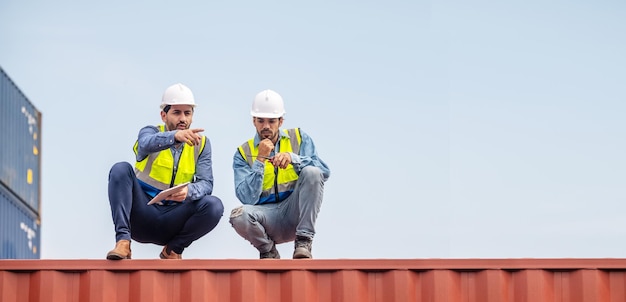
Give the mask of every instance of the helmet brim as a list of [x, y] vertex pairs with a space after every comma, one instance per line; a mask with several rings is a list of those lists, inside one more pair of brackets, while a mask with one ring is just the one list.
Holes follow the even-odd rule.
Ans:
[[284, 113], [280, 114], [276, 113], [257, 113], [253, 111], [250, 112], [253, 117], [264, 118], [279, 118], [284, 116]]
[[181, 105], [189, 105], [193, 107], [194, 108], [198, 105], [194, 104], [182, 104], [176, 103], [178, 104], [161, 104], [160, 107], [161, 110], [165, 108], [166, 106]]

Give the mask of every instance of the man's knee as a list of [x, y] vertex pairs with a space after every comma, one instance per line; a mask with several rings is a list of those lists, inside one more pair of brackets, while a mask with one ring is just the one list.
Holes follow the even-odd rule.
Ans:
[[312, 183], [323, 182], [323, 175], [321, 169], [317, 167], [312, 166], [308, 166], [306, 167], [305, 167], [300, 171], [299, 178], [307, 182]]
[[117, 162], [111, 167], [109, 176], [111, 177], [114, 176], [127, 175], [130, 171], [134, 173], [133, 168], [128, 162]]
[[197, 202], [204, 203], [203, 207], [207, 210], [211, 217], [216, 218], [222, 217], [223, 216], [224, 208], [222, 201], [217, 197], [212, 195], [207, 195], [202, 198], [202, 199]]
[[229, 220], [234, 229], [243, 229], [248, 224], [250, 219], [249, 220], [250, 215], [247, 212], [244, 206], [240, 206], [236, 208], [234, 208], [231, 212], [230, 218]]

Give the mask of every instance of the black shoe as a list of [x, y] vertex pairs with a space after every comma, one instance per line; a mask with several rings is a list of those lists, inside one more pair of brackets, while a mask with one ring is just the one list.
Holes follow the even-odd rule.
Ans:
[[260, 253], [260, 259], [280, 259], [280, 257], [279, 253], [276, 248], [276, 246], [274, 243], [270, 251]]

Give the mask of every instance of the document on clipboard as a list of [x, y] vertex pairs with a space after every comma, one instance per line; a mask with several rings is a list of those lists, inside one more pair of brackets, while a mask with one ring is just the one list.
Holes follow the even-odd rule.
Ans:
[[184, 188], [188, 186], [189, 182], [181, 184], [180, 184], [162, 191], [153, 198], [146, 204], [149, 205], [156, 203], [160, 203], [163, 199], [164, 200], [169, 196], [173, 194], [177, 193]]

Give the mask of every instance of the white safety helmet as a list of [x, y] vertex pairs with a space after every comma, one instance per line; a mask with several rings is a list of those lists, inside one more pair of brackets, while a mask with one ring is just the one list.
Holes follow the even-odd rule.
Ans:
[[195, 108], [195, 102], [193, 94], [191, 90], [186, 86], [180, 83], [178, 83], [168, 87], [163, 94], [160, 108], [162, 109], [168, 105], [190, 105]]
[[252, 106], [251, 110], [251, 114], [253, 117], [268, 118], [277, 118], [282, 117], [285, 113], [283, 99], [279, 94], [274, 91], [268, 89], [258, 93], [255, 97]]

